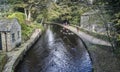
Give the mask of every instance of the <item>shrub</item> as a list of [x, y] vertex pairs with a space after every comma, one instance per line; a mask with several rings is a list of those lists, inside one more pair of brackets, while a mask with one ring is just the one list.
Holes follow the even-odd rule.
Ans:
[[19, 12], [14, 12], [16, 13], [13, 13], [9, 15], [8, 14], [8, 18], [17, 18], [21, 26], [22, 32], [22, 40], [23, 42], [29, 39], [34, 30], [34, 29], [39, 28], [43, 29], [41, 25], [39, 24], [33, 24], [35, 23], [28, 25], [25, 23], [25, 15], [23, 13]]
[[16, 13], [13, 13], [9, 15], [8, 14], [8, 18], [17, 18], [20, 23], [21, 24], [25, 24], [25, 15], [23, 13], [19, 12], [14, 12]]

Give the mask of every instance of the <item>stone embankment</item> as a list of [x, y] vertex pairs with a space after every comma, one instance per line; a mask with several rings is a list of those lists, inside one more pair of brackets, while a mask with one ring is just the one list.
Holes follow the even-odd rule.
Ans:
[[67, 25], [63, 25], [58, 23], [46, 23], [49, 24], [58, 25], [67, 29], [71, 31], [77, 35], [81, 38], [82, 38], [82, 40], [89, 42], [93, 44], [102, 45], [107, 46], [111, 46], [111, 43], [101, 39], [99, 39], [91, 35], [87, 34], [84, 32], [79, 30], [79, 32], [76, 27], [71, 26]]
[[103, 40], [102, 40], [90, 35], [85, 33], [81, 31], [76, 31], [78, 30], [74, 27], [70, 26], [62, 26], [70, 30], [76, 34], [80, 37], [85, 41], [87, 41], [93, 44], [101, 45], [110, 46], [112, 45], [108, 42]]
[[67, 26], [59, 25], [71, 31], [80, 37], [84, 42], [86, 46], [90, 56], [93, 64], [93, 68], [94, 72], [120, 72], [120, 66], [118, 58], [113, 54], [111, 44], [109, 42], [102, 40], [90, 35], [85, 33], [81, 31], [78, 31], [75, 27], [69, 26]]
[[7, 53], [7, 58], [8, 56], [7, 62], [3, 70], [3, 72], [13, 72], [13, 71], [18, 63], [19, 63], [19, 61], [23, 59], [23, 57], [26, 53], [37, 40], [40, 36], [41, 34], [41, 30], [40, 29], [36, 29], [34, 33], [32, 35], [28, 41], [25, 42], [27, 43], [22, 44], [19, 48], [15, 48], [15, 49]]

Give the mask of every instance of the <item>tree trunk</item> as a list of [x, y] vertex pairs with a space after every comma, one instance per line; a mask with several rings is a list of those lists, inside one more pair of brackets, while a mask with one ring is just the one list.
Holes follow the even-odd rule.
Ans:
[[25, 16], [27, 21], [28, 15], [27, 14], [27, 10], [28, 9], [24, 8]]
[[44, 16], [41, 21], [41, 25], [42, 24], [44, 20]]
[[25, 8], [24, 7], [24, 11], [26, 19], [26, 24], [28, 24], [31, 20], [31, 10], [29, 8], [29, 10]]
[[95, 32], [95, 25], [92, 25], [92, 32]]
[[79, 22], [79, 27], [81, 27], [81, 17], [80, 15]]
[[28, 19], [26, 20], [31, 21], [31, 10], [29, 10], [28, 13]]

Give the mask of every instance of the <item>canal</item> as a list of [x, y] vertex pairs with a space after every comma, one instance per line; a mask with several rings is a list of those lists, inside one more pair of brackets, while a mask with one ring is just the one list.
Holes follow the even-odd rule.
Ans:
[[67, 29], [66, 33], [63, 28], [60, 28], [50, 27], [46, 29], [46, 30], [36, 43], [31, 48], [26, 54], [23, 59], [18, 65], [15, 69], [15, 72], [92, 72], [92, 64], [88, 53], [83, 43], [80, 38], [76, 36], [76, 35], [69, 31]]

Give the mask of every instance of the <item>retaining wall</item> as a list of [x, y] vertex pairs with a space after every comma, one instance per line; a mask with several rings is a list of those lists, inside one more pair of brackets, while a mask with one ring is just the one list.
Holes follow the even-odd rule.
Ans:
[[13, 72], [16, 66], [17, 64], [18, 66], [19, 60], [20, 62], [23, 58], [23, 57], [25, 54], [31, 47], [39, 38], [41, 34], [41, 30], [40, 29], [36, 29], [35, 31], [27, 42], [23, 44], [18, 48], [14, 49], [14, 50], [7, 53], [8, 58], [7, 63], [4, 68], [3, 72]]

